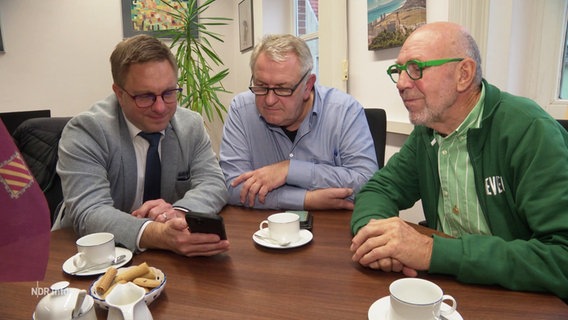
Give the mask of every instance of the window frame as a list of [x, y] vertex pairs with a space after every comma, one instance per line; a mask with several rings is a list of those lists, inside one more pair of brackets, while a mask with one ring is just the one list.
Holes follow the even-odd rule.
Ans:
[[541, 9], [541, 23], [542, 29], [533, 28], [531, 37], [542, 37], [542, 42], [538, 49], [538, 60], [533, 63], [529, 63], [527, 75], [528, 85], [534, 89], [535, 100], [555, 118], [561, 119], [568, 118], [568, 99], [560, 99], [560, 91], [562, 72], [562, 66], [566, 42], [566, 34], [568, 27], [568, 1], [565, 0], [561, 1], [538, 1], [539, 4], [530, 9]]
[[[294, 30], [296, 36], [302, 39], [308, 43], [313, 40], [318, 41], [318, 47], [320, 39], [319, 34], [320, 30], [319, 27], [319, 20], [318, 23], [318, 30], [315, 32], [307, 33], [299, 35], [298, 9], [299, 11], [298, 0], [294, 0], [293, 12]], [[313, 66], [312, 73], [316, 74], [318, 83], [319, 81], [319, 53], [317, 57], [312, 51], [312, 55], [315, 56], [313, 60]], [[305, 0], [305, 2], [309, 2], [309, 0]], [[318, 54], [319, 52], [319, 47], [318, 49]]]
[[476, 39], [482, 55], [482, 65], [484, 78], [506, 91], [533, 99], [555, 118], [568, 118], [568, 101], [559, 98], [563, 56], [568, 22], [568, 0], [543, 1], [463, 0], [449, 2], [449, 19], [466, 27]]
[[[314, 66], [318, 74], [317, 80], [319, 84], [330, 87], [334, 87], [347, 92], [348, 90], [348, 52], [347, 29], [347, 0], [336, 0], [330, 1], [319, 0], [318, 5], [319, 27], [317, 33], [311, 33], [299, 36], [307, 41], [317, 39], [320, 53], [324, 52], [327, 54], [320, 54], [314, 64], [318, 63], [317, 70]], [[292, 15], [294, 20], [293, 28], [295, 34], [297, 29], [296, 13], [297, 11], [295, 0]]]

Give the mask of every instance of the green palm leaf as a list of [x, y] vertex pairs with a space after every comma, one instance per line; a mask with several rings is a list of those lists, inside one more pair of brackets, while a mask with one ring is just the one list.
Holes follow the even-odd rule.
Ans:
[[165, 0], [161, 2], [170, 8], [169, 14], [183, 24], [180, 28], [161, 31], [158, 36], [172, 38], [171, 48], [177, 48], [176, 54], [179, 70], [179, 84], [184, 89], [179, 98], [180, 105], [205, 115], [210, 122], [216, 116], [223, 121], [223, 115], [227, 110], [220, 100], [218, 94], [231, 92], [226, 90], [222, 83], [229, 73], [229, 69], [224, 69], [215, 74], [211, 65], [222, 66], [223, 62], [212, 46], [210, 41], [223, 42], [222, 35], [207, 29], [211, 26], [223, 26], [233, 19], [221, 17], [205, 17], [204, 13], [215, 0], [206, 0], [200, 6], [196, 0]]

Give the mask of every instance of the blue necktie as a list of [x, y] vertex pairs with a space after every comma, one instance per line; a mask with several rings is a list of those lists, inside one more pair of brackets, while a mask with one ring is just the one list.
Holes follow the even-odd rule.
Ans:
[[143, 201], [145, 202], [149, 200], [160, 199], [161, 171], [161, 164], [158, 149], [161, 136], [160, 132], [152, 133], [139, 132], [139, 135], [148, 141], [150, 145], [147, 152], [145, 173], [144, 186], [144, 192]]

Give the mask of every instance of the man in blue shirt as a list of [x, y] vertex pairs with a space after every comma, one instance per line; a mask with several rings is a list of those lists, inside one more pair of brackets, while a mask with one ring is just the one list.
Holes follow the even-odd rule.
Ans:
[[268, 35], [255, 48], [251, 56], [250, 65], [252, 74], [250, 90], [236, 96], [231, 103], [228, 118], [225, 123], [220, 155], [220, 162], [229, 192], [229, 204], [269, 209], [353, 209], [353, 196], [378, 168], [373, 142], [362, 106], [351, 96], [339, 90], [316, 85], [316, 76], [311, 73], [313, 63], [310, 51], [303, 39], [290, 35]]

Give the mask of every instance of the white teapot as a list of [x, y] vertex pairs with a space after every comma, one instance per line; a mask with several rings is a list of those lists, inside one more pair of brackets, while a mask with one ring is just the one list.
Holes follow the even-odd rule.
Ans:
[[109, 306], [108, 320], [152, 320], [153, 318], [144, 299], [146, 292], [144, 289], [131, 282], [128, 282], [123, 284], [117, 284], [111, 292], [106, 296], [106, 301]]
[[72, 319], [91, 320], [96, 320], [96, 315], [94, 307], [94, 301], [92, 297], [86, 294], [86, 291], [75, 288], [69, 288], [70, 283], [66, 281], [62, 281], [54, 284], [50, 287], [51, 292], [47, 295], [43, 297], [37, 305], [33, 317], [34, 320], [68, 320]]

